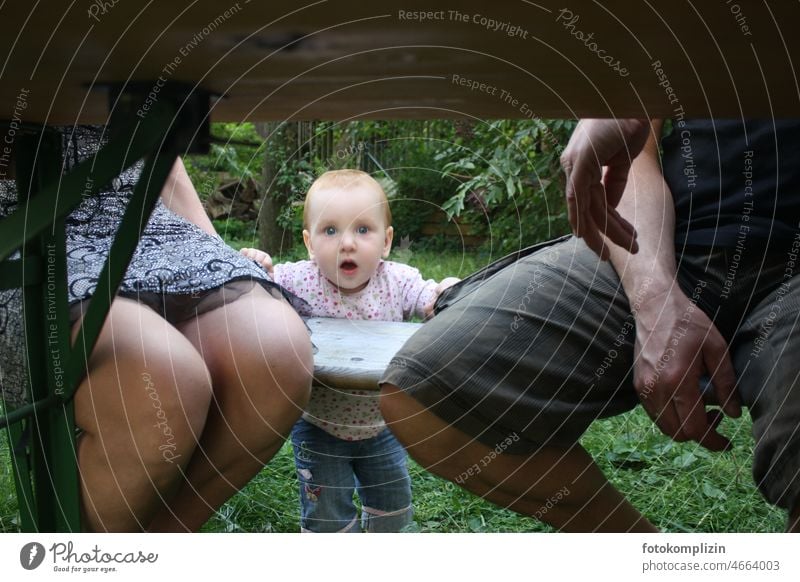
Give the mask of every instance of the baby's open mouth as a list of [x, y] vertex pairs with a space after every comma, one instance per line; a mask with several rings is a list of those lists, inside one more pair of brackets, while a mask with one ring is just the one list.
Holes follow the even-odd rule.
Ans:
[[344, 274], [349, 274], [353, 272], [357, 269], [357, 265], [354, 261], [348, 260], [344, 260], [340, 265], [340, 269], [346, 273]]

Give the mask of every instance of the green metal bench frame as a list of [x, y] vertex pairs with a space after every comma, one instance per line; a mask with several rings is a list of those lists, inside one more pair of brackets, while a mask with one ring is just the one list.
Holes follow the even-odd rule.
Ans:
[[[69, 174], [62, 176], [61, 136], [54, 127], [26, 127], [16, 146], [16, 181], [20, 204], [15, 214], [0, 220], [0, 289], [22, 288], [26, 343], [29, 403], [0, 415], [0, 428], [7, 427], [22, 532], [81, 532], [80, 496], [73, 401], [74, 393], [85, 375], [88, 360], [139, 239], [177, 157], [186, 152], [205, 153], [208, 144], [209, 94], [195, 87], [178, 84], [162, 86], [156, 102], [143, 117], [135, 115], [153, 84], [142, 83], [111, 92], [113, 134], [96, 156], [77, 165]], [[64, 219], [86, 196], [95, 195], [119, 174], [144, 157], [144, 169], [130, 201], [75, 340], [71, 346], [68, 302]], [[8, 259], [18, 249], [22, 258]]]

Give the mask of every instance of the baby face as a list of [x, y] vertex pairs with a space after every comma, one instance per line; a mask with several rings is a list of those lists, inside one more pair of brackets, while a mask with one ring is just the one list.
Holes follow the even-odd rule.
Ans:
[[393, 228], [385, 223], [385, 214], [381, 194], [368, 186], [359, 185], [351, 188], [334, 188], [316, 191], [306, 203], [311, 205], [309, 210], [308, 229], [303, 231], [304, 240], [311, 259], [317, 263], [324, 276], [344, 294], [355, 293], [364, 289], [375, 272], [381, 259], [388, 257], [391, 248]]

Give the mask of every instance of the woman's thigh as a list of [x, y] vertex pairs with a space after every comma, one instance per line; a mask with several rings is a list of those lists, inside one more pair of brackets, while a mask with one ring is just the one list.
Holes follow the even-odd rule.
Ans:
[[[211, 397], [209, 375], [198, 352], [182, 334], [152, 310], [129, 299], [117, 298], [113, 303], [96, 345], [88, 361], [88, 372], [75, 394], [76, 425], [88, 436], [97, 437], [109, 460], [114, 454], [123, 458], [138, 457], [146, 465], [156, 459], [174, 459], [193, 447], [203, 429]], [[77, 323], [73, 328], [73, 337], [77, 331]]]

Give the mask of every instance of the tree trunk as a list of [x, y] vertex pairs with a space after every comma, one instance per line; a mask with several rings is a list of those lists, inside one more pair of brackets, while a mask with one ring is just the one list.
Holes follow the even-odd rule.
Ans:
[[[278, 167], [273, 158], [265, 153], [262, 172], [261, 189], [261, 204], [258, 221], [260, 245], [262, 249], [277, 258], [290, 249], [293, 245], [292, 233], [281, 226], [278, 221], [282, 207], [288, 202], [287, 196], [278, 190], [275, 183]], [[281, 129], [279, 122], [255, 123], [256, 130], [261, 137], [269, 140], [266, 149], [270, 150], [270, 144], [285, 143], [288, 147], [284, 150], [293, 151], [297, 140], [296, 124], [288, 121]]]

